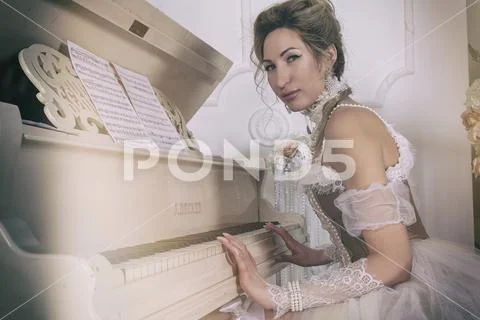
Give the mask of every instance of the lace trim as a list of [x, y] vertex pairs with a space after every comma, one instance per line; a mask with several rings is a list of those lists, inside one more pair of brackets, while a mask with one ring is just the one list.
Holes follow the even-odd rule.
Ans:
[[289, 284], [288, 289], [272, 285], [269, 285], [268, 290], [275, 305], [275, 319], [285, 314], [290, 310], [295, 311], [337, 303], [353, 298], [359, 297], [383, 286], [382, 282], [373, 278], [373, 276], [366, 272], [366, 265], [367, 259], [363, 258], [348, 266], [325, 276], [313, 276], [308, 280], [300, 284], [296, 283]]
[[[372, 275], [366, 272], [366, 267], [367, 259], [363, 258], [346, 267], [323, 277], [314, 276], [310, 279], [312, 286], [308, 290], [304, 290], [304, 294], [309, 293], [314, 294], [316, 287], [322, 287], [325, 296], [319, 298], [309, 299], [322, 303], [326, 300], [335, 303], [343, 301], [349, 298], [353, 298], [361, 296], [373, 290], [383, 287], [383, 283], [381, 281], [374, 279]], [[310, 307], [319, 306], [313, 304], [307, 305], [304, 300], [303, 307]]]
[[268, 284], [268, 291], [276, 307], [275, 308], [275, 314], [274, 319], [276, 319], [280, 317], [289, 311], [290, 311], [290, 295], [288, 291], [276, 285]]

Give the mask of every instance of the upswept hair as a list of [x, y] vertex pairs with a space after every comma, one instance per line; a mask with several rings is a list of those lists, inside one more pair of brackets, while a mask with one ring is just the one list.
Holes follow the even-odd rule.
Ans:
[[258, 88], [263, 81], [265, 76], [262, 64], [264, 57], [264, 43], [267, 36], [273, 31], [279, 28], [287, 28], [295, 31], [312, 51], [314, 55], [318, 60], [323, 56], [325, 51], [330, 45], [334, 45], [337, 51], [337, 59], [333, 67], [332, 72], [339, 80], [343, 74], [345, 66], [345, 57], [340, 24], [335, 15], [335, 10], [333, 5], [330, 0], [289, 0], [284, 2], [271, 6], [259, 14], [256, 19], [254, 25], [254, 44], [250, 55], [252, 62], [256, 65], [255, 82]]

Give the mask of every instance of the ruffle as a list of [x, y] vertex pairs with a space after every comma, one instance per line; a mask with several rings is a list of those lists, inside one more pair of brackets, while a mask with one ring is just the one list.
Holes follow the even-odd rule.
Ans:
[[399, 156], [397, 164], [386, 169], [386, 174], [388, 181], [399, 181], [408, 179], [408, 176], [414, 165], [414, 151], [412, 146], [410, 142], [403, 136], [397, 133], [390, 124], [384, 122], [386, 126], [396, 143], [399, 154]]
[[415, 211], [410, 201], [410, 195], [408, 186], [402, 181], [392, 181], [385, 185], [378, 183], [373, 183], [366, 189], [348, 189], [337, 197], [334, 201], [335, 206], [342, 212], [342, 218], [346, 231], [351, 235], [357, 237], [361, 235], [362, 230], [376, 230], [388, 225], [402, 223], [407, 226], [414, 224], [416, 221]]

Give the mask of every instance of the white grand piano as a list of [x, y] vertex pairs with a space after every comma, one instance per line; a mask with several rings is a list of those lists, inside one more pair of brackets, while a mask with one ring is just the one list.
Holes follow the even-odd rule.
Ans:
[[[158, 161], [147, 169], [137, 168], [150, 157], [145, 150], [124, 151], [123, 144], [114, 144], [74, 72], [67, 57], [66, 41], [70, 40], [112, 62], [148, 76], [172, 122], [183, 137], [193, 138], [185, 125], [227, 73], [231, 65], [230, 61], [144, 0], [1, 0], [0, 6], [0, 168], [0, 319], [76, 319], [80, 320], [171, 319], [196, 319], [212, 317], [217, 309], [241, 294], [234, 273], [216, 236], [225, 231], [238, 235], [250, 247], [261, 273], [272, 281], [280, 281], [279, 272], [286, 265], [274, 264], [274, 256], [286, 250], [281, 241], [262, 229], [263, 221], [279, 221], [300, 241], [306, 241], [301, 221], [275, 213], [262, 194], [262, 184], [240, 165], [233, 163], [233, 180], [225, 180], [223, 176], [224, 163], [218, 158], [204, 159], [193, 141], [178, 162], [183, 171], [196, 171], [207, 162], [213, 166], [211, 172], [201, 181], [189, 182], [178, 180], [169, 170], [167, 154], [161, 152]], [[133, 159], [133, 179], [125, 179], [126, 158]]]

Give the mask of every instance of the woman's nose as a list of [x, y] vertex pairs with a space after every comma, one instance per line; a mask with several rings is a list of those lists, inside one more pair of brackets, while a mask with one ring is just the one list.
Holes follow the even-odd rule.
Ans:
[[290, 78], [291, 76], [289, 71], [288, 68], [278, 68], [277, 71], [277, 75], [276, 84], [279, 89], [284, 89], [289, 82], [290, 82]]

